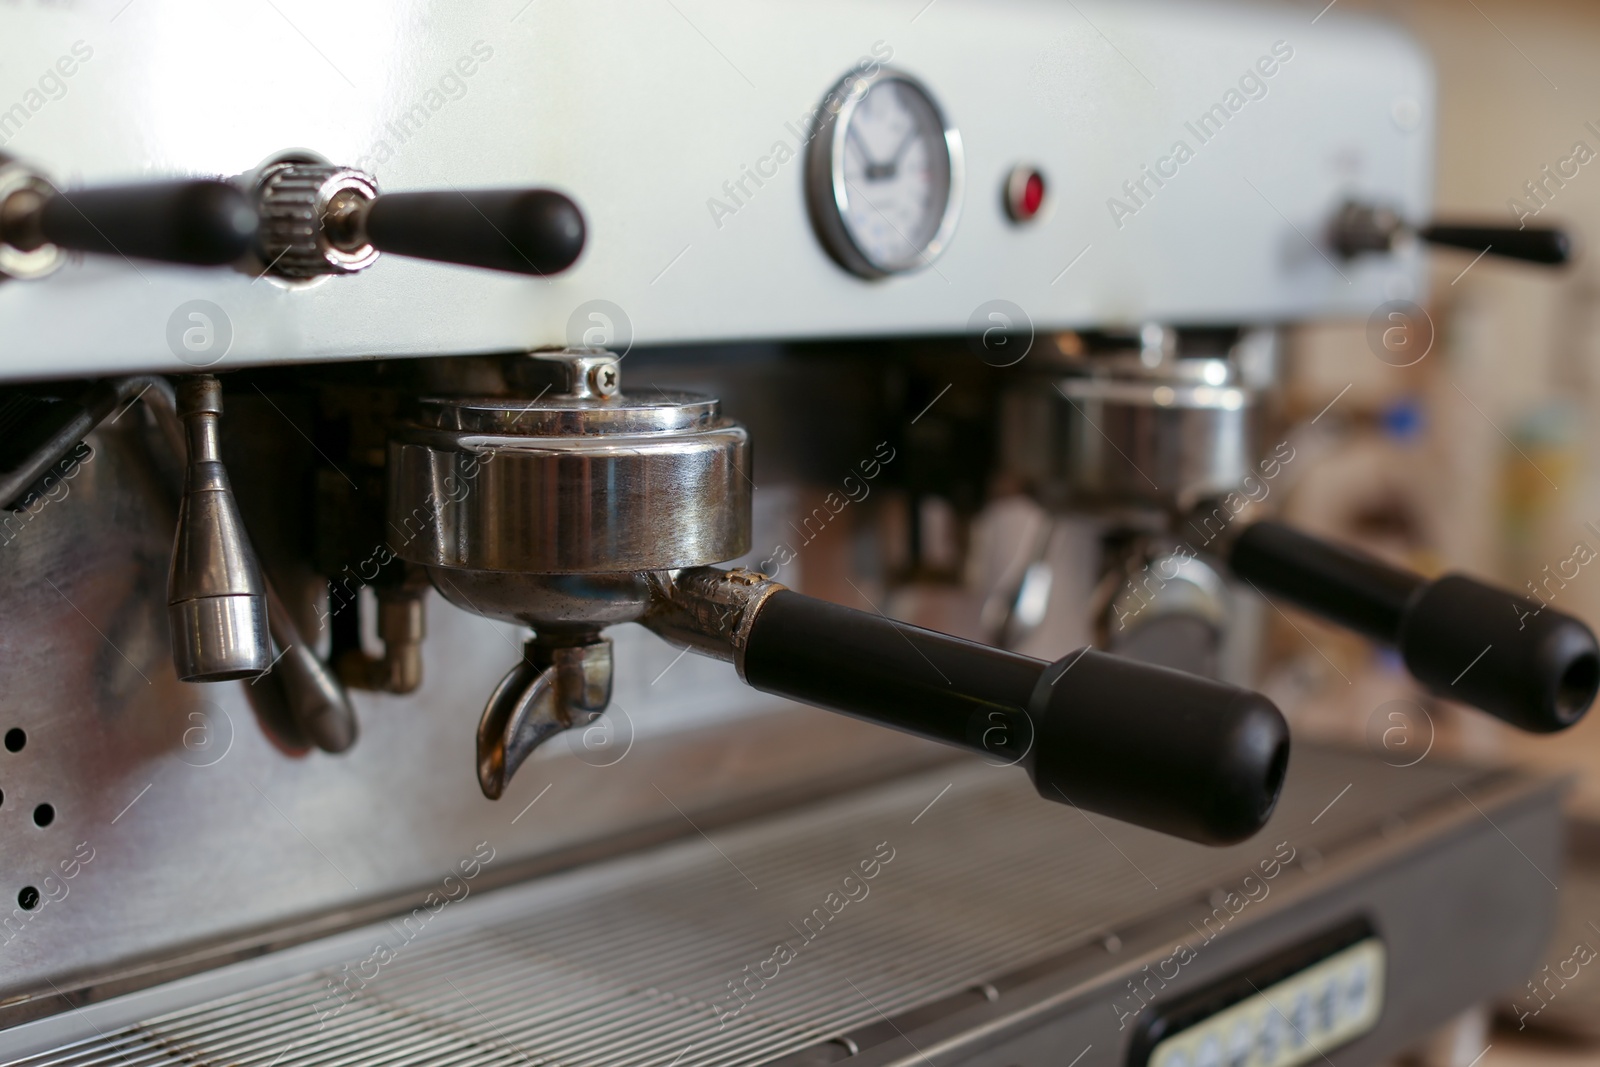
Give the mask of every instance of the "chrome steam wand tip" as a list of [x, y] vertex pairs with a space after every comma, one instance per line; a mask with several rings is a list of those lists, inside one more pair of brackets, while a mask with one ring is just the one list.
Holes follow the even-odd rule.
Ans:
[[220, 383], [214, 375], [198, 375], [182, 380], [177, 389], [178, 413], [184, 424], [188, 451], [184, 492], [181, 500], [169, 579], [169, 616], [174, 664], [179, 679], [190, 682], [211, 682], [254, 676], [267, 669], [272, 659], [263, 576], [243, 524], [220, 454], [219, 419], [222, 408]]

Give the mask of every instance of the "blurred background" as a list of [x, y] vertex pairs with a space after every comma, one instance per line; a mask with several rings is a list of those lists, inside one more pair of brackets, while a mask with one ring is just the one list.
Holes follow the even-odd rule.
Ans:
[[[1580, 143], [1600, 151], [1600, 89], [1600, 6], [1564, 0], [1497, 3], [1486, 0], [1362, 4], [1409, 26], [1435, 58], [1440, 91], [1436, 205], [1438, 215], [1516, 222], [1515, 204], [1539, 211], [1537, 223], [1569, 225], [1581, 241], [1578, 261], [1566, 271], [1553, 271], [1445, 252], [1433, 255], [1432, 350], [1409, 367], [1395, 367], [1372, 357], [1365, 322], [1301, 328], [1291, 336], [1285, 401], [1291, 418], [1322, 418], [1302, 431], [1315, 461], [1299, 464], [1285, 514], [1312, 530], [1361, 544], [1376, 553], [1429, 572], [1455, 568], [1478, 572], [1587, 620], [1600, 617], [1600, 560], [1600, 262], [1592, 247], [1600, 235], [1600, 159], [1559, 185], [1545, 176]], [[1297, 615], [1304, 637], [1279, 618], [1266, 665], [1270, 689], [1311, 728], [1364, 731], [1367, 712], [1394, 696], [1434, 706], [1407, 682], [1396, 663], [1357, 639]], [[1552, 745], [1441, 703], [1435, 716], [1441, 745], [1474, 755], [1507, 756], [1571, 770], [1579, 776], [1573, 811], [1600, 820], [1600, 721], [1587, 719]], [[1544, 205], [1528, 194], [1529, 183], [1544, 182]]]
[[[1514, 223], [1519, 209], [1572, 228], [1583, 243], [1575, 266], [1560, 273], [1447, 253], [1433, 256], [1433, 349], [1411, 367], [1394, 367], [1372, 358], [1365, 323], [1298, 329], [1291, 338], [1286, 401], [1291, 417], [1313, 418], [1337, 398], [1305, 436], [1313, 455], [1288, 498], [1286, 515], [1313, 531], [1348, 540], [1424, 571], [1473, 570], [1594, 623], [1600, 614], [1600, 389], [1600, 161], [1567, 165], [1577, 176], [1550, 180], [1562, 159], [1591, 158], [1600, 142], [1600, 6], [1575, 0], [1418, 0], [1396, 3], [1340, 1], [1405, 23], [1433, 55], [1439, 84], [1436, 207], [1438, 215]], [[1552, 743], [1428, 697], [1408, 681], [1392, 655], [1298, 614], [1270, 620], [1264, 687], [1305, 731], [1380, 744], [1397, 759], [1421, 756], [1431, 739], [1435, 751], [1534, 764], [1574, 775], [1570, 811], [1579, 820], [1600, 821], [1600, 719], [1591, 717]], [[1546, 1008], [1519, 1025], [1513, 1006], [1480, 1063], [1600, 1063], [1600, 1020], [1576, 1008], [1577, 991], [1554, 987]], [[1560, 880], [1569, 912], [1549, 956], [1552, 967], [1573, 956], [1573, 930], [1587, 928], [1577, 878], [1590, 854], [1580, 825], [1577, 850]], [[1544, 1004], [1526, 993], [1524, 1010]]]

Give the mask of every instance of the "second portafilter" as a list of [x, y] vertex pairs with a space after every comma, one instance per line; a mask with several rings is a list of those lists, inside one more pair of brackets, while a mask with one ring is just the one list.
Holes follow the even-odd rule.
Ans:
[[[1281, 597], [1322, 618], [1397, 649], [1410, 674], [1433, 694], [1470, 705], [1528, 732], [1555, 732], [1580, 720], [1600, 692], [1600, 647], [1586, 623], [1537, 602], [1458, 573], [1429, 579], [1265, 518], [1264, 502], [1274, 480], [1295, 454], [1287, 439], [1269, 453], [1260, 447], [1256, 415], [1262, 390], [1249, 382], [1252, 339], [1246, 334], [1219, 348], [1216, 331], [1175, 331], [1147, 326], [1138, 339], [1080, 348], [1013, 385], [1005, 398], [1005, 465], [1052, 510], [1118, 516], [1126, 527], [1101, 620], [1115, 616], [1117, 637], [1131, 615], [1143, 626], [1168, 622], [1165, 610], [1146, 611], [1151, 604], [1170, 604], [1197, 624], [1221, 631], [1214, 607], [1224, 598], [1213, 564], [1266, 597]], [[1138, 599], [1127, 611], [1121, 589]]]
[[609, 701], [612, 661], [604, 627], [637, 621], [680, 647], [730, 661], [751, 687], [922, 736], [1027, 769], [1041, 795], [1197, 841], [1224, 845], [1259, 830], [1273, 809], [1288, 762], [1287, 726], [1271, 703], [1253, 692], [1085, 649], [1048, 663], [801, 595], [756, 572], [711, 567], [750, 550], [749, 434], [708, 397], [676, 393], [624, 396], [616, 357], [600, 350], [565, 350], [512, 358], [509, 371], [530, 397], [427, 398], [389, 443], [389, 522], [402, 539], [396, 554], [425, 567], [440, 594], [464, 610], [533, 628], [523, 656], [494, 692], [479, 726], [478, 776], [485, 795], [499, 797], [520, 763], [544, 740], [601, 713]]

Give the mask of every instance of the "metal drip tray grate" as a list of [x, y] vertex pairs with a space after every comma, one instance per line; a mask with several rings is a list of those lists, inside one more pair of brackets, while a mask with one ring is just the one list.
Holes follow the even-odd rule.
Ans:
[[444, 906], [411, 937], [398, 920], [293, 951], [298, 973], [277, 979], [212, 1000], [229, 972], [258, 975], [272, 957], [180, 983], [187, 1006], [98, 1034], [13, 1063], [119, 1067], [228, 1064], [279, 1067], [341, 1065], [652, 1064], [697, 1067], [767, 1061], [1102, 938], [1118, 927], [1232, 884], [1288, 837], [1301, 850], [1329, 850], [1398, 816], [1443, 803], [1465, 804], [1450, 782], [1469, 778], [1458, 768], [1420, 766], [1401, 772], [1356, 756], [1301, 747], [1274, 824], [1255, 840], [1223, 851], [1190, 845], [1038, 800], [1020, 773], [973, 766], [950, 767], [875, 790], [549, 879]]

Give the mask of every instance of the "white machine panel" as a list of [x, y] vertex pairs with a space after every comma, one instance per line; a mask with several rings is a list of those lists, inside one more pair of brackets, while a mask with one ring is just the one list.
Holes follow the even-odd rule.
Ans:
[[[802, 5], [718, 0], [341, 4], [280, 0], [237, 8], [189, 0], [99, 0], [8, 7], [0, 53], [0, 150], [40, 169], [62, 188], [180, 175], [238, 175], [293, 147], [371, 170], [385, 191], [548, 185], [573, 195], [588, 216], [589, 244], [574, 270], [549, 280], [387, 257], [365, 272], [296, 290], [249, 274], [84, 257], [44, 280], [0, 283], [0, 373], [9, 379], [193, 368], [168, 339], [175, 311], [194, 299], [222, 308], [227, 345], [218, 369], [261, 363], [501, 350], [584, 339], [612, 344], [964, 332], [978, 305], [999, 297], [1017, 303], [1040, 329], [1166, 322], [1248, 324], [1366, 313], [1387, 299], [1418, 297], [1422, 263], [1414, 250], [1345, 264], [1325, 248], [1322, 233], [1337, 206], [1351, 194], [1427, 218], [1434, 106], [1431, 71], [1419, 48], [1399, 30], [1299, 5], [1194, 6], [1176, 2], [821, 2]], [[963, 137], [966, 179], [960, 221], [946, 251], [928, 270], [870, 282], [843, 271], [824, 252], [807, 217], [803, 187], [806, 123], [843, 73], [885, 62], [922, 80]], [[1015, 225], [1003, 211], [1002, 186], [1016, 164], [1039, 166], [1050, 186], [1040, 219]]]

